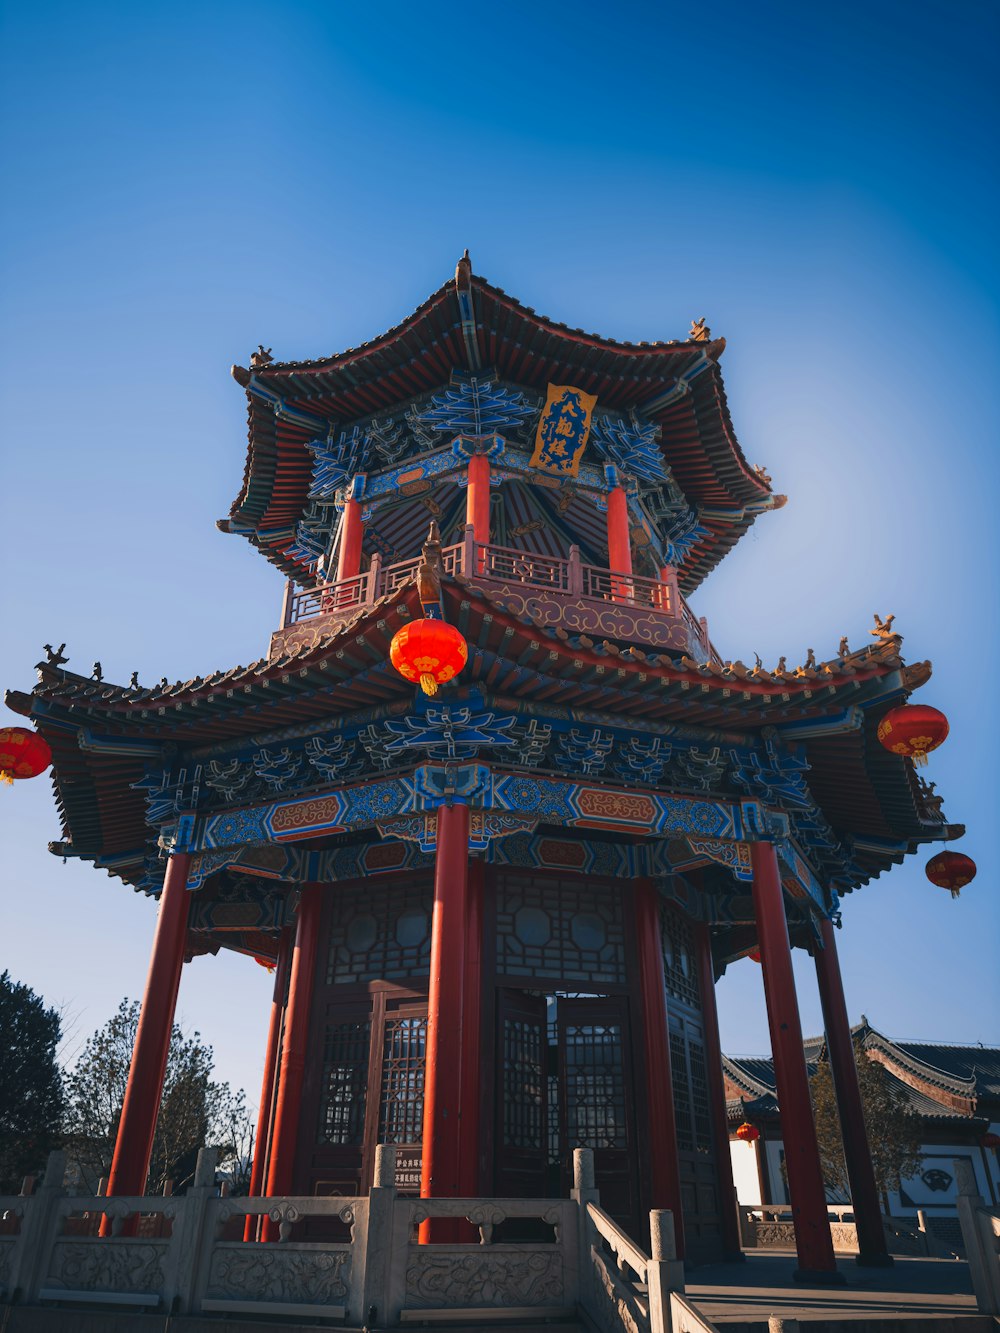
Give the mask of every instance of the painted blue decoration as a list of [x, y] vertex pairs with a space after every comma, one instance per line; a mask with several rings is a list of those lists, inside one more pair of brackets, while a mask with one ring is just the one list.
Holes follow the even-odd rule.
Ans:
[[349, 432], [343, 430], [334, 438], [333, 431], [324, 439], [318, 439], [308, 442], [306, 446], [314, 456], [313, 476], [309, 492], [310, 499], [332, 500], [337, 490], [358, 473], [366, 473], [371, 453], [371, 439], [370, 430], [356, 423]]
[[642, 420], [633, 414], [629, 420], [606, 414], [594, 416], [591, 426], [590, 441], [602, 457], [634, 476], [650, 482], [667, 482], [670, 478], [658, 443], [660, 428], [654, 423]]
[[309, 763], [324, 782], [332, 782], [337, 779], [356, 775], [362, 765], [356, 759], [356, 746], [341, 734], [337, 734], [325, 741], [318, 737], [314, 737], [305, 745], [304, 752]]
[[559, 737], [559, 745], [560, 767], [569, 772], [579, 772], [587, 776], [594, 776], [603, 773], [608, 758], [613, 750], [615, 739], [613, 735], [595, 728], [589, 735], [574, 728], [568, 734]]
[[287, 747], [278, 752], [271, 752], [265, 748], [256, 753], [253, 758], [254, 770], [273, 792], [283, 793], [293, 787], [303, 768], [303, 758], [301, 754], [295, 754]]
[[252, 768], [236, 757], [226, 761], [211, 760], [205, 767], [204, 777], [205, 785], [217, 793], [228, 803], [234, 803], [247, 788], [254, 776]]
[[422, 750], [430, 759], [468, 759], [477, 757], [482, 747], [512, 747], [516, 741], [509, 733], [515, 722], [514, 715], [503, 716], [490, 712], [473, 712], [472, 708], [446, 705], [442, 707], [427, 706], [422, 717], [409, 717], [399, 721], [386, 721], [382, 726], [389, 738], [384, 747], [388, 754], [409, 750]]
[[497, 383], [494, 377], [477, 376], [457, 371], [452, 374], [450, 387], [443, 393], [433, 396], [428, 406], [414, 407], [406, 419], [421, 432], [444, 432], [477, 436], [519, 430], [538, 417], [540, 405], [527, 402], [523, 393], [509, 389]]
[[639, 737], [631, 737], [614, 763], [615, 772], [627, 781], [636, 781], [648, 786], [656, 786], [661, 781], [665, 767], [671, 758], [672, 750], [671, 744], [660, 737], [643, 738]]

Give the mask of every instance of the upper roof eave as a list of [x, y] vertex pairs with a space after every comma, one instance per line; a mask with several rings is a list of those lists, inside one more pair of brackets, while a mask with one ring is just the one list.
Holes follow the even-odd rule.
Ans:
[[[328, 357], [233, 368], [234, 377], [246, 388], [253, 379], [303, 409], [316, 411], [320, 377], [326, 377], [324, 414], [346, 423], [446, 384], [451, 369], [469, 364], [459, 298], [463, 281], [475, 312], [476, 355], [514, 380], [543, 387], [551, 372], [566, 383], [569, 376], [595, 375], [588, 388], [611, 384], [599, 392], [610, 407], [650, 406], [649, 417], [662, 427], [664, 454], [690, 503], [708, 508], [703, 533], [686, 558], [680, 577], [686, 592], [694, 589], [755, 521], [755, 506], [777, 502], [765, 473], [749, 466], [735, 435], [718, 364], [726, 340], [707, 342], [694, 339], [628, 343], [585, 332], [541, 315], [470, 272], [463, 280], [461, 262], [456, 279], [443, 285], [405, 319], [378, 337]], [[309, 582], [309, 569], [287, 553], [293, 539], [254, 538], [246, 529], [293, 526], [307, 501], [311, 463], [300, 428], [262, 413], [248, 389], [249, 444], [242, 486], [223, 529], [247, 535], [269, 560], [287, 574]], [[409, 387], [374, 401], [373, 388], [380, 379], [398, 381], [404, 374]], [[342, 390], [349, 405], [339, 413], [329, 408]], [[500, 344], [512, 346], [513, 366], [505, 366]], [[616, 403], [614, 385], [628, 382], [624, 400]], [[503, 321], [503, 341], [494, 333], [493, 322]], [[689, 382], [684, 376], [700, 365], [700, 373]]]

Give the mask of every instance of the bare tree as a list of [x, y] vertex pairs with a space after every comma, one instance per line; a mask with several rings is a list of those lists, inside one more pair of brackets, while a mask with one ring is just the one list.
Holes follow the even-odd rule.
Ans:
[[[198, 1149], [206, 1144], [220, 1148], [220, 1165], [239, 1181], [242, 1157], [251, 1132], [243, 1091], [234, 1093], [227, 1083], [212, 1081], [213, 1049], [202, 1042], [199, 1033], [185, 1034], [176, 1023], [172, 1029], [161, 1105], [154, 1136], [147, 1191], [160, 1194], [169, 1180], [178, 1191], [192, 1179]], [[72, 1072], [67, 1075], [66, 1144], [79, 1171], [84, 1187], [95, 1191], [101, 1177], [109, 1174], [141, 1006], [123, 999], [115, 1015], [87, 1041]]]

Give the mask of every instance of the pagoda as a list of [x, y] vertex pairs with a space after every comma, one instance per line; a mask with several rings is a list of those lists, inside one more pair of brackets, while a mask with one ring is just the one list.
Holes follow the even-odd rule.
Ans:
[[[714, 985], [727, 966], [755, 952], [762, 966], [801, 1276], [828, 1279], [835, 1268], [808, 1086], [790, 949], [814, 955], [841, 1109], [863, 1262], [888, 1262], [858, 1093], [835, 940], [843, 899], [927, 842], [959, 836], [908, 759], [879, 744], [878, 723], [930, 677], [930, 664], [905, 665], [890, 617], [867, 644], [793, 666], [723, 658], [686, 600], [759, 517], [785, 503], [737, 444], [719, 366], [725, 343], [699, 321], [682, 341], [624, 344], [547, 320], [474, 274], [466, 254], [453, 277], [398, 326], [367, 344], [316, 361], [278, 362], [263, 348], [232, 374], [246, 395], [250, 438], [242, 487], [221, 529], [243, 537], [287, 577], [280, 623], [260, 661], [172, 685], [118, 685], [72, 673], [51, 653], [32, 692], [7, 695], [51, 747], [63, 838], [51, 851], [91, 861], [159, 903], [150, 968], [108, 1193], [142, 1194], [183, 962], [228, 948], [276, 969], [251, 1193], [358, 1196], [371, 1188], [377, 1144], [396, 1144], [399, 1188], [428, 1197], [547, 1197], [565, 1193], [573, 1148], [591, 1147], [603, 1206], [638, 1237], [651, 1208], [672, 1208], [680, 1252], [695, 1261], [739, 1252]], [[430, 695], [394, 668], [389, 656], [402, 631], [428, 625], [453, 630], [468, 659]]]

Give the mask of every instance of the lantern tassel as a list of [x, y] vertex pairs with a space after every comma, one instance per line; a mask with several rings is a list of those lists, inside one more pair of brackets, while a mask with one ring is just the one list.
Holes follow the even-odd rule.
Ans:
[[0, 770], [0, 782], [4, 785], [13, 785], [14, 781], [13, 775], [7, 770]]
[[420, 675], [420, 686], [425, 694], [433, 697], [438, 691], [438, 685], [433, 674], [425, 673]]
[[960, 897], [960, 889], [954, 888], [950, 890], [950, 894], [953, 899], [956, 899]]
[[913, 761], [916, 766], [926, 767], [928, 764], [928, 759], [927, 752], [922, 750], [914, 752], [913, 757]]

